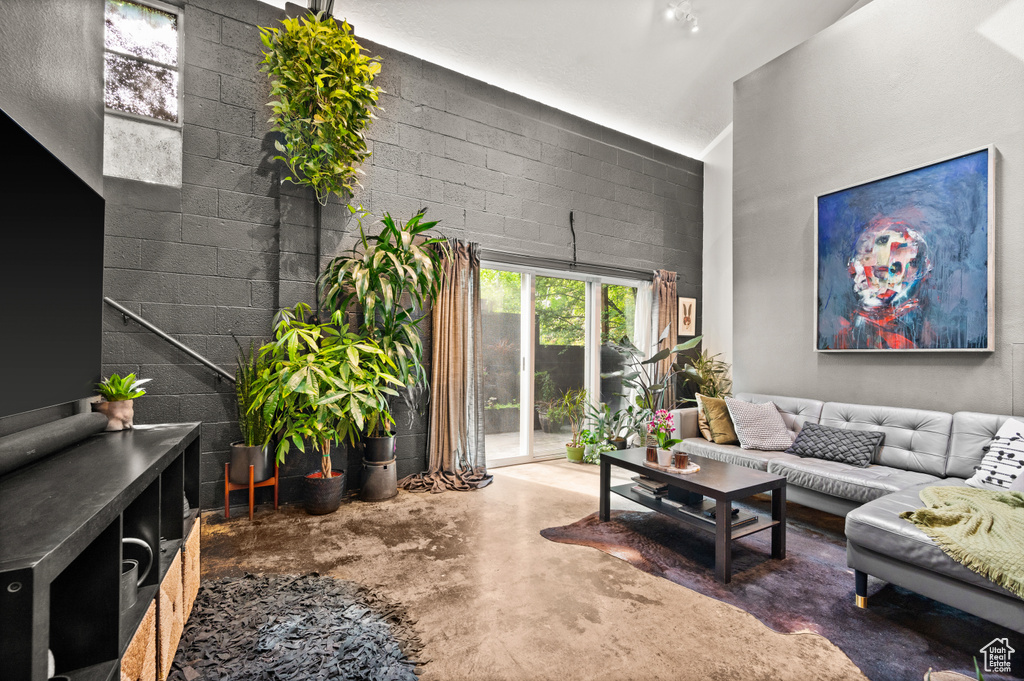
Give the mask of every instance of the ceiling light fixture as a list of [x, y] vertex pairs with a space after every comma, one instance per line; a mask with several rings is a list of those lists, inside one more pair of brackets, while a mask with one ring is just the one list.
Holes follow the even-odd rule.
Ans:
[[690, 30], [695, 33], [699, 31], [699, 27], [697, 18], [693, 12], [691, 0], [679, 0], [674, 2], [670, 2], [666, 11], [666, 17], [671, 20], [673, 19], [680, 22], [689, 22], [691, 25]]

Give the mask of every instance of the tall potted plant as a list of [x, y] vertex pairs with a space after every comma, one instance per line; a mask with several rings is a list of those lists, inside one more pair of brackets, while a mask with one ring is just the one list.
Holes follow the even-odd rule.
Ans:
[[265, 358], [255, 351], [254, 344], [251, 342], [247, 353], [239, 343], [236, 373], [235, 394], [238, 423], [241, 434], [241, 440], [230, 443], [231, 453], [229, 473], [229, 482], [236, 484], [249, 484], [248, 467], [253, 465], [253, 482], [261, 482], [273, 476], [272, 462], [270, 458], [268, 440], [269, 426], [262, 409], [255, 407], [258, 403], [254, 387], [261, 370], [265, 367]]
[[[426, 308], [439, 292], [443, 274], [441, 262], [445, 254], [445, 240], [428, 234], [437, 222], [424, 220], [424, 211], [419, 212], [403, 224], [386, 213], [380, 222], [382, 229], [377, 235], [366, 235], [362, 222], [368, 213], [349, 208], [359, 216], [359, 240], [349, 252], [332, 259], [319, 279], [318, 288], [335, 324], [341, 325], [350, 306], [356, 305], [362, 312], [358, 333], [377, 344], [395, 369], [395, 374], [404, 387], [402, 395], [411, 413], [428, 382], [428, 376], [423, 364], [423, 347], [418, 330]], [[371, 424], [366, 433], [367, 451], [394, 452], [394, 434], [390, 428], [393, 423], [389, 411]]]
[[632, 393], [632, 401], [643, 409], [654, 410], [675, 406], [663, 404], [663, 396], [670, 383], [681, 370], [676, 364], [670, 364], [667, 371], [660, 370], [658, 362], [695, 347], [701, 342], [702, 336], [696, 337], [673, 347], [662, 349], [644, 360], [644, 353], [626, 337], [617, 342], [609, 342], [608, 346], [622, 357], [624, 368], [617, 371], [601, 374], [601, 378], [621, 377], [623, 386]]
[[260, 361], [264, 363], [254, 382], [255, 399], [249, 410], [262, 409], [269, 428], [265, 443], [275, 436], [280, 438], [276, 449], [278, 461], [282, 463], [293, 446], [303, 453], [308, 439], [320, 453], [321, 469], [306, 476], [306, 510], [313, 515], [333, 512], [341, 503], [344, 485], [344, 473], [333, 471], [330, 456], [332, 443], [347, 440], [353, 443], [364, 429], [369, 415], [387, 410], [387, 396], [397, 394], [395, 388], [403, 386], [401, 380], [394, 375], [395, 366], [374, 340], [340, 330], [333, 324], [315, 324], [311, 307], [301, 303], [279, 312], [275, 326], [274, 340], [260, 348]]
[[579, 462], [583, 460], [585, 445], [582, 441], [582, 435], [584, 420], [584, 412], [587, 401], [587, 390], [582, 389], [578, 390], [569, 390], [564, 393], [559, 403], [559, 410], [569, 422], [571, 430], [571, 440], [566, 444], [567, 460]]
[[[659, 368], [659, 363], [666, 358], [673, 358], [680, 353], [696, 347], [702, 341], [702, 336], [697, 336], [687, 341], [656, 352], [644, 360], [644, 353], [626, 337], [617, 342], [609, 341], [608, 346], [621, 356], [623, 363], [623, 369], [608, 373], [601, 374], [601, 378], [621, 377], [622, 385], [628, 392], [622, 395], [635, 404], [634, 423], [641, 420], [645, 423], [651, 420], [657, 410], [675, 407], [664, 403], [664, 395], [667, 388], [681, 371], [680, 367], [674, 363], [669, 364], [668, 370], [664, 371]], [[656, 445], [655, 439], [644, 426], [638, 430], [639, 443], [652, 447]], [[667, 337], [670, 328], [666, 327], [655, 346]]]

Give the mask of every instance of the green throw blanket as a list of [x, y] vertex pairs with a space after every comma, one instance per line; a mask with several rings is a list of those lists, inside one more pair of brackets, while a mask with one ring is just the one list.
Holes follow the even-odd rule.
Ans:
[[900, 517], [915, 524], [953, 559], [1024, 599], [1024, 493], [986, 490], [967, 487], [938, 486], [923, 488], [918, 495], [929, 507], [901, 513]]

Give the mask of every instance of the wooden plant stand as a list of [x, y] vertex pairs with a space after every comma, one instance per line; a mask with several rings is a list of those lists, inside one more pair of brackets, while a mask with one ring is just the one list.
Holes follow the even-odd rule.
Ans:
[[249, 465], [249, 480], [247, 484], [235, 484], [230, 482], [229, 474], [230, 470], [230, 462], [225, 462], [225, 478], [224, 501], [225, 518], [230, 518], [229, 503], [229, 492], [247, 488], [249, 493], [248, 497], [249, 519], [253, 520], [254, 510], [254, 492], [256, 488], [274, 486], [274, 509], [278, 510], [279, 475], [277, 462], [275, 460], [274, 469], [274, 475], [263, 482], [254, 483], [254, 466]]

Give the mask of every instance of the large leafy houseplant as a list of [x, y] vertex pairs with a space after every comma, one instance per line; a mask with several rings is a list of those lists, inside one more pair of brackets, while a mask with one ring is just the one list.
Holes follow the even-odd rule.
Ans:
[[[645, 360], [644, 353], [626, 337], [617, 342], [610, 341], [607, 345], [622, 357], [624, 368], [617, 371], [601, 374], [601, 378], [621, 377], [622, 384], [631, 394], [622, 395], [633, 401], [639, 408], [653, 411], [674, 405], [664, 405], [664, 394], [670, 383], [681, 370], [676, 364], [669, 364], [668, 370], [663, 370], [658, 366], [661, 361], [693, 348], [700, 343], [702, 336], [698, 336], [683, 343], [656, 352]], [[667, 327], [659, 342], [665, 338], [668, 331]]]
[[368, 417], [387, 412], [387, 397], [403, 384], [394, 374], [394, 365], [375, 341], [352, 333], [339, 331], [334, 325], [313, 323], [311, 307], [302, 303], [278, 313], [273, 340], [260, 349], [260, 360], [265, 363], [254, 383], [256, 401], [249, 409], [262, 409], [269, 427], [266, 443], [275, 436], [279, 437], [276, 453], [281, 462], [293, 446], [305, 453], [305, 440], [311, 441], [321, 454], [321, 473], [324, 478], [331, 478], [331, 442], [348, 439], [353, 443], [366, 425]]
[[[438, 295], [443, 277], [441, 262], [446, 252], [445, 239], [427, 234], [438, 222], [424, 220], [424, 211], [419, 212], [403, 225], [386, 213], [380, 222], [382, 229], [377, 235], [367, 235], [361, 222], [368, 214], [349, 208], [359, 214], [359, 240], [350, 252], [332, 259], [319, 279], [318, 288], [335, 324], [343, 324], [347, 309], [355, 303], [363, 311], [358, 333], [377, 344], [395, 368], [395, 374], [405, 389], [404, 395], [410, 407], [414, 404], [417, 392], [427, 385], [428, 377], [423, 364], [423, 347], [419, 332], [419, 324], [424, 315], [423, 309]], [[379, 421], [371, 436], [387, 431], [385, 421]]]
[[365, 56], [348, 22], [337, 23], [329, 14], [322, 12], [316, 15], [282, 20], [282, 28], [260, 27], [262, 41], [265, 48], [261, 69], [269, 74], [271, 85], [272, 129], [283, 134], [283, 142], [274, 142], [281, 155], [276, 158], [285, 162], [292, 173], [284, 180], [313, 188], [320, 204], [325, 205], [331, 192], [343, 196], [357, 185], [358, 165], [369, 156], [364, 131], [374, 118], [380, 90], [373, 82], [381, 67], [379, 58]]
[[[627, 392], [620, 395], [631, 402], [621, 415], [621, 423], [628, 424], [642, 445], [647, 438], [646, 424], [652, 420], [657, 410], [673, 406], [663, 404], [666, 390], [680, 370], [676, 364], [671, 363], [668, 370], [662, 370], [659, 365], [661, 361], [698, 346], [703, 336], [698, 336], [683, 343], [656, 352], [645, 360], [643, 352], [626, 337], [617, 342], [610, 341], [606, 344], [621, 356], [623, 369], [601, 374], [601, 378], [621, 377], [622, 383]], [[666, 338], [670, 329], [666, 327], [654, 347]]]
[[[695, 392], [708, 397], [721, 398], [731, 396], [732, 382], [730, 376], [730, 364], [721, 360], [719, 354], [711, 355], [706, 349], [692, 357], [687, 359], [681, 370], [681, 374], [686, 382], [693, 384]], [[695, 398], [683, 398], [688, 402], [696, 402]]]

